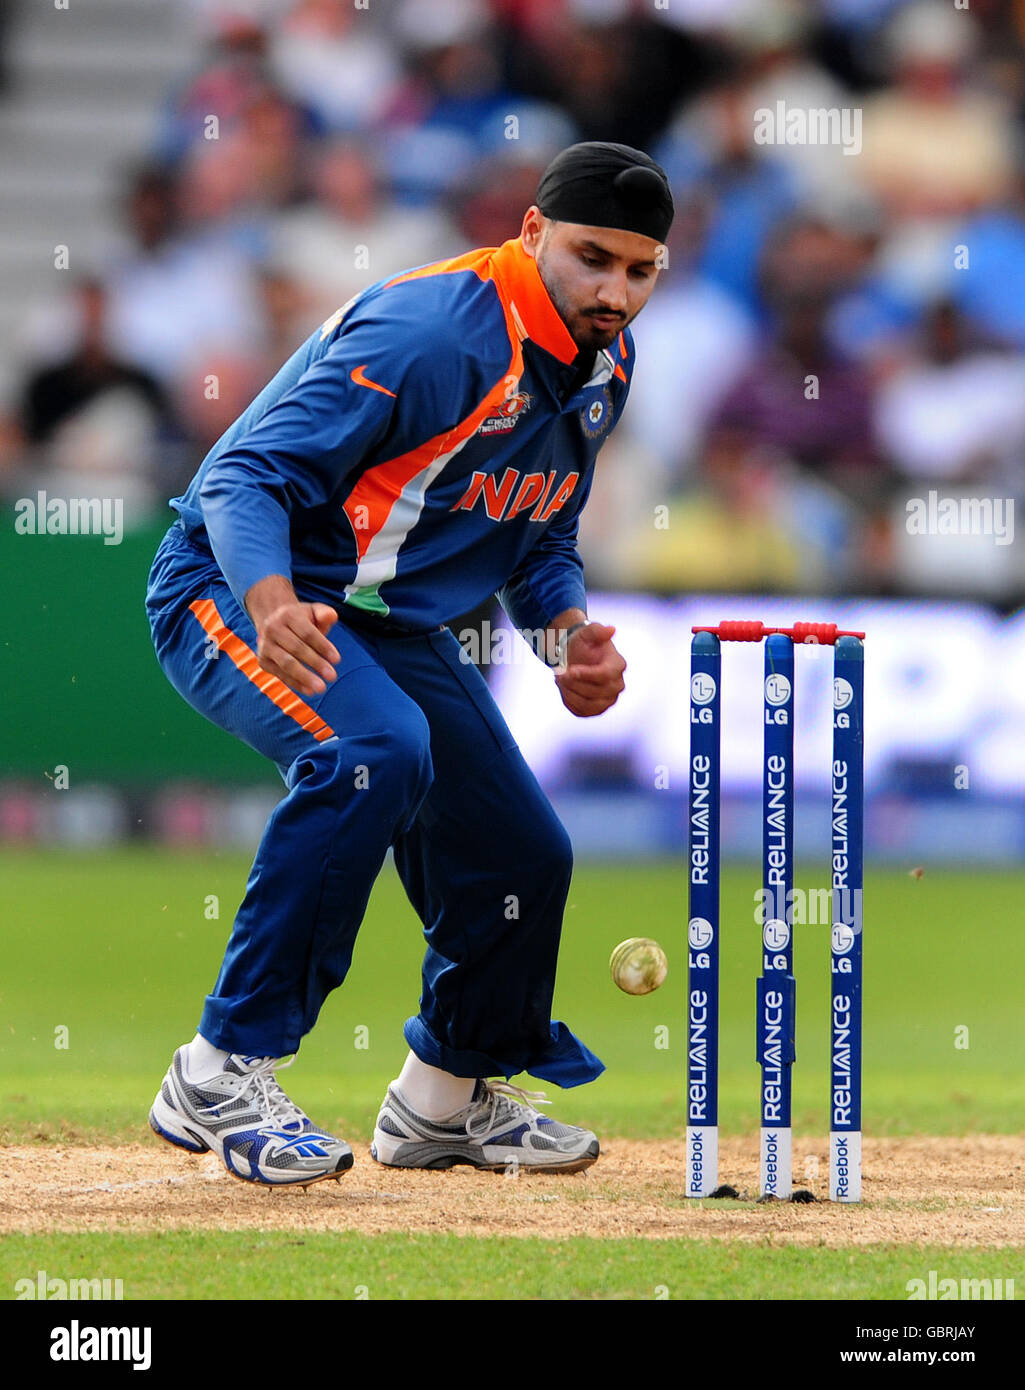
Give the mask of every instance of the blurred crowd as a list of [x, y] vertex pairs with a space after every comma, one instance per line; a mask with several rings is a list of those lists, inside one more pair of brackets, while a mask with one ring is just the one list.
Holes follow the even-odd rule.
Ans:
[[[167, 93], [151, 157], [123, 176], [122, 238], [73, 288], [62, 350], [31, 367], [0, 425], [0, 464], [5, 490], [82, 480], [118, 491], [136, 522], [157, 518], [224, 430], [313, 328], [365, 286], [403, 269], [515, 237], [541, 171], [555, 152], [578, 139], [615, 139], [647, 149], [669, 172], [677, 207], [666, 272], [634, 327], [638, 361], [625, 419], [603, 452], [581, 539], [592, 585], [658, 589], [965, 593], [1005, 604], [1025, 599], [1025, 532], [999, 544], [991, 534], [920, 536], [905, 525], [909, 498], [975, 497], [1025, 500], [1025, 0], [724, 0], [194, 0], [193, 21], [205, 34], [204, 61], [178, 89]], [[786, 112], [854, 112], [858, 142], [783, 143]], [[777, 139], [757, 139], [770, 111]]]

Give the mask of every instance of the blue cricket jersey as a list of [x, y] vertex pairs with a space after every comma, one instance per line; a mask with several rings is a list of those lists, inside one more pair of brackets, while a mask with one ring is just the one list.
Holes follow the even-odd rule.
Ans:
[[577, 548], [578, 518], [591, 486], [596, 454], [625, 405], [633, 359], [633, 340], [625, 330], [611, 348], [597, 354], [590, 380], [572, 391], [578, 349], [542, 283], [535, 261], [516, 239], [375, 283], [337, 311], [289, 360], [211, 450], [185, 492], [171, 502], [188, 537], [211, 552], [240, 606], [252, 584], [273, 573], [289, 576], [300, 599], [362, 610], [397, 630], [426, 631], [466, 613], [496, 592], [517, 628], [536, 632], [569, 607], [587, 608], [583, 572]]

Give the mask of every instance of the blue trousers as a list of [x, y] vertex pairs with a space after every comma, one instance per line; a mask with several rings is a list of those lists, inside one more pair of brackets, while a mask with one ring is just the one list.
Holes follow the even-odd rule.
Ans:
[[563, 1087], [594, 1080], [604, 1066], [551, 1012], [560, 932], [573, 863], [569, 838], [519, 751], [485, 683], [448, 628], [411, 636], [384, 635], [363, 618], [346, 614], [328, 635], [341, 654], [336, 680], [319, 696], [300, 697], [257, 666], [255, 629], [208, 552], [188, 540], [178, 525], [171, 526], [153, 561], [146, 602], [157, 659], [172, 685], [194, 709], [275, 762], [288, 789], [266, 825], [216, 984], [206, 1000], [198, 1031], [215, 1046], [247, 1055], [288, 1056], [312, 1027], [328, 994], [344, 981], [371, 890], [390, 847], [409, 900], [423, 923], [426, 942], [420, 1011], [404, 1024], [406, 1042], [423, 1061], [460, 1077], [512, 1076], [524, 1070]]

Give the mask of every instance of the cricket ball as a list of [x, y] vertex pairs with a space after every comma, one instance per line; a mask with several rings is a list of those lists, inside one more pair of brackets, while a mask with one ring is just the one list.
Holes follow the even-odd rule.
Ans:
[[613, 981], [624, 992], [634, 995], [644, 995], [657, 989], [667, 977], [668, 965], [666, 954], [657, 942], [648, 938], [629, 938], [615, 947], [610, 957], [610, 970]]

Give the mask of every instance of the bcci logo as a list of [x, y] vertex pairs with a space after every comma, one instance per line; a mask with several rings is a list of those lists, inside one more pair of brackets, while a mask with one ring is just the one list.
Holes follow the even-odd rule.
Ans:
[[603, 387], [600, 395], [580, 412], [581, 424], [585, 435], [590, 439], [598, 438], [607, 431], [611, 423], [612, 399], [607, 387]]

